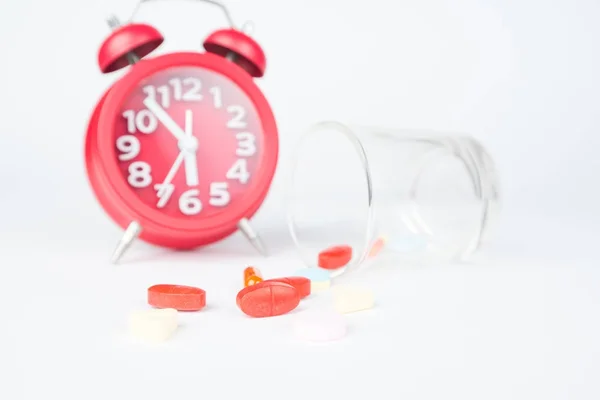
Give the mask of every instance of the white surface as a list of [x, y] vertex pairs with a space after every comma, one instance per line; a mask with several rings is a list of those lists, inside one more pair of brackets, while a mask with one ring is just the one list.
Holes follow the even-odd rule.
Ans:
[[346, 335], [348, 330], [347, 326], [348, 324], [345, 317], [338, 313], [330, 310], [320, 310], [305, 312], [299, 316], [294, 317], [293, 328], [295, 336], [299, 341], [315, 343], [331, 342], [343, 339]]
[[[137, 243], [117, 267], [107, 263], [120, 233], [97, 206], [85, 179], [82, 156], [84, 130], [92, 107], [104, 89], [120, 75], [101, 76], [96, 65], [96, 49], [109, 30], [102, 18], [114, 11], [125, 20], [135, 1], [5, 0], [0, 18], [0, 118], [0, 176], [3, 186], [0, 202], [0, 264], [2, 324], [0, 328], [0, 399], [100, 399], [227, 398], [234, 396], [262, 399], [340, 396], [400, 399], [597, 399], [600, 395], [600, 259], [597, 255], [600, 195], [599, 126], [600, 59], [598, 49], [600, 5], [597, 1], [525, 1], [426, 0], [355, 2], [328, 0], [277, 2], [270, 0], [228, 1], [235, 21], [254, 20], [256, 37], [268, 54], [269, 66], [260, 84], [273, 106], [281, 131], [281, 165], [270, 196], [253, 222], [274, 255], [261, 260], [240, 234], [200, 252], [174, 254]], [[236, 309], [235, 300], [245, 264], [257, 265], [266, 277], [284, 275], [303, 267], [291, 254], [280, 201], [285, 164], [298, 132], [319, 119], [337, 119], [394, 127], [415, 127], [468, 131], [483, 142], [497, 160], [505, 202], [502, 223], [495, 244], [470, 265], [370, 271], [358, 280], [376, 289], [378, 307], [349, 317], [350, 330], [343, 342], [310, 348], [292, 341], [289, 329], [294, 315], [251, 321]], [[159, 347], [136, 346], [126, 339], [128, 313], [145, 305], [146, 287], [158, 283], [197, 285], [207, 290], [208, 307], [202, 313], [181, 315], [181, 327], [171, 341]], [[166, 1], [144, 9], [139, 19], [154, 21], [168, 38], [164, 50], [198, 48], [206, 34], [223, 23], [216, 9]], [[297, 312], [328, 302], [327, 292], [303, 302]]]

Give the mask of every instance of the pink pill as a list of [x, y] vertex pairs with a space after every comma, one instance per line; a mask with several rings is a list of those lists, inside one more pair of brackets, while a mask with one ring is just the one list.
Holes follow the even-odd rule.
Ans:
[[294, 322], [294, 334], [299, 340], [314, 342], [326, 342], [339, 340], [346, 336], [347, 330], [347, 324], [345, 318], [340, 313], [322, 311], [320, 312], [314, 312], [298, 315]]

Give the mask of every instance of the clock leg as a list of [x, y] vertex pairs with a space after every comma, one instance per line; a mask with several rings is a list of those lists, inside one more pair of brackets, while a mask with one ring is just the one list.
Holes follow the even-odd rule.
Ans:
[[129, 224], [129, 225], [118, 243], [116, 248], [112, 256], [111, 261], [113, 264], [117, 263], [122, 256], [131, 245], [133, 242], [139, 235], [141, 231], [141, 226], [138, 222], [134, 221]]
[[262, 241], [256, 232], [251, 226], [247, 218], [242, 218], [238, 223], [238, 227], [240, 230], [253, 246], [261, 255], [266, 256], [268, 255], [266, 248], [262, 242]]

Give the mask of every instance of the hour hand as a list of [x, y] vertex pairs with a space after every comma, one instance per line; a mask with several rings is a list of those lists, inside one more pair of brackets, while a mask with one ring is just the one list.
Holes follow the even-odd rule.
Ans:
[[152, 97], [148, 96], [143, 102], [146, 107], [166, 128], [176, 139], [180, 140], [185, 140], [186, 134], [181, 128], [169, 115]]
[[186, 110], [185, 117], [185, 132], [191, 146], [184, 153], [184, 160], [186, 183], [189, 186], [197, 186], [199, 183], [198, 171], [197, 156], [197, 139], [193, 135], [192, 110]]

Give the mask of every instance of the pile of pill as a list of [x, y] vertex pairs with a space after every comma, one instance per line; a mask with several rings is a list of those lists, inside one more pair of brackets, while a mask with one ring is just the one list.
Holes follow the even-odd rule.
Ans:
[[178, 326], [178, 311], [184, 311], [189, 312], [198, 311], [205, 307], [206, 303], [206, 292], [199, 288], [188, 286], [168, 284], [160, 284], [149, 287], [147, 291], [147, 302], [154, 309], [133, 312], [130, 316], [129, 323], [129, 331], [131, 336], [141, 341], [156, 342], [160, 342], [169, 339], [175, 332]]
[[[250, 265], [243, 270], [243, 287], [236, 296], [236, 304], [242, 313], [253, 318], [275, 317], [289, 313], [298, 307], [300, 301], [313, 293], [327, 291], [331, 287], [330, 270], [340, 268], [348, 264], [352, 257], [352, 248], [348, 246], [334, 246], [323, 251], [319, 256], [319, 268], [305, 268], [290, 276], [268, 279], [264, 279], [259, 269]], [[158, 284], [147, 288], [147, 302], [153, 309], [131, 313], [129, 324], [130, 335], [138, 339], [153, 342], [165, 341], [173, 335], [178, 326], [178, 312], [194, 312], [202, 310], [206, 305], [206, 292], [200, 288], [189, 286], [169, 284]], [[344, 314], [370, 309], [374, 307], [375, 301], [372, 291], [358, 287], [338, 285], [332, 287], [333, 311], [319, 310], [315, 312], [301, 313], [294, 320], [293, 329], [295, 336], [301, 340], [322, 342], [340, 339], [346, 335], [347, 329]]]
[[300, 276], [295, 276], [263, 280], [259, 270], [253, 267], [247, 267], [244, 272], [244, 288], [237, 294], [236, 303], [242, 312], [249, 316], [258, 318], [265, 317], [270, 317], [288, 313], [297, 307], [301, 299], [309, 295], [312, 291], [311, 282], [308, 278]]

